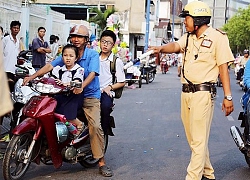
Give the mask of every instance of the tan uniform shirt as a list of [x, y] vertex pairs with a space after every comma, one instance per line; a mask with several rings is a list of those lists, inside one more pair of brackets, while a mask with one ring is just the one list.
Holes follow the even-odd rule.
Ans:
[[[219, 72], [218, 66], [231, 61], [235, 61], [233, 55], [229, 46], [229, 42], [227, 36], [223, 33], [211, 27], [209, 27], [198, 39], [195, 34], [190, 34], [185, 59], [183, 55], [184, 73], [185, 77], [194, 84], [198, 84], [206, 82], [210, 82], [215, 83], [217, 79]], [[186, 46], [187, 33], [180, 38], [177, 42], [180, 46], [183, 52]], [[181, 81], [183, 83], [187, 83], [185, 79], [182, 76]]]
[[0, 91], [0, 116], [2, 116], [7, 113], [11, 111], [13, 109], [13, 105], [10, 96], [10, 94], [8, 85], [5, 70], [4, 72], [3, 57], [3, 52], [2, 41], [0, 37], [0, 82], [1, 86]]

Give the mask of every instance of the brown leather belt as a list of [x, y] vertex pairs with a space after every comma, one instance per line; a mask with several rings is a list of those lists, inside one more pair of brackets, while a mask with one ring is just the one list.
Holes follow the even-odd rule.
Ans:
[[192, 93], [199, 91], [209, 91], [211, 93], [215, 87], [215, 89], [216, 89], [214, 84], [192, 84], [194, 85], [188, 84], [183, 84], [182, 87], [182, 92], [187, 93], [193, 92]]

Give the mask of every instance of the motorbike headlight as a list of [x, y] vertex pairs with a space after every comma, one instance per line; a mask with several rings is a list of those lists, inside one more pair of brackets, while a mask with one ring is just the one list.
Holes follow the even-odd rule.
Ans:
[[14, 91], [13, 95], [13, 99], [17, 102], [24, 104], [28, 103], [27, 102], [32, 96], [39, 95], [38, 93], [33, 91], [30, 87], [26, 86], [22, 86], [23, 81], [24, 80], [20, 79], [16, 82]]
[[56, 127], [56, 130], [58, 142], [65, 142], [63, 141], [67, 140], [68, 136], [69, 133], [66, 125], [62, 122], [57, 122], [55, 123]]
[[14, 92], [14, 100], [17, 102], [23, 103], [23, 94], [21, 90], [21, 87], [16, 84]]
[[40, 94], [36, 92], [33, 92], [27, 95], [23, 95], [22, 102], [24, 104], [26, 104], [28, 102], [31, 97], [40, 95]]

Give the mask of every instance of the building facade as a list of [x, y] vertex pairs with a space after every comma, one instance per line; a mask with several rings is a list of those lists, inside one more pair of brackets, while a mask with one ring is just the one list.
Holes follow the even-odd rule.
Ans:
[[4, 33], [10, 33], [10, 24], [12, 20], [17, 20], [21, 22], [21, 29], [18, 35], [19, 38], [23, 37], [23, 42], [28, 49], [28, 46], [37, 35], [37, 29], [41, 26], [46, 27], [47, 31], [46, 33], [45, 40], [48, 41], [51, 34], [59, 35], [60, 39], [60, 43], [64, 43], [67, 38], [66, 30], [68, 34], [69, 28], [69, 23], [65, 19], [65, 15], [51, 10], [45, 7], [39, 7], [34, 4], [24, 4], [19, 0], [0, 0], [0, 26], [3, 26]]

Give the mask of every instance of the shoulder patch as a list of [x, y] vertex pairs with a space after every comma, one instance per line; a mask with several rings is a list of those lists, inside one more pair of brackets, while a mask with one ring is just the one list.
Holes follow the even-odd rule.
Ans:
[[215, 29], [221, 33], [221, 34], [226, 35], [227, 33], [217, 28]]

